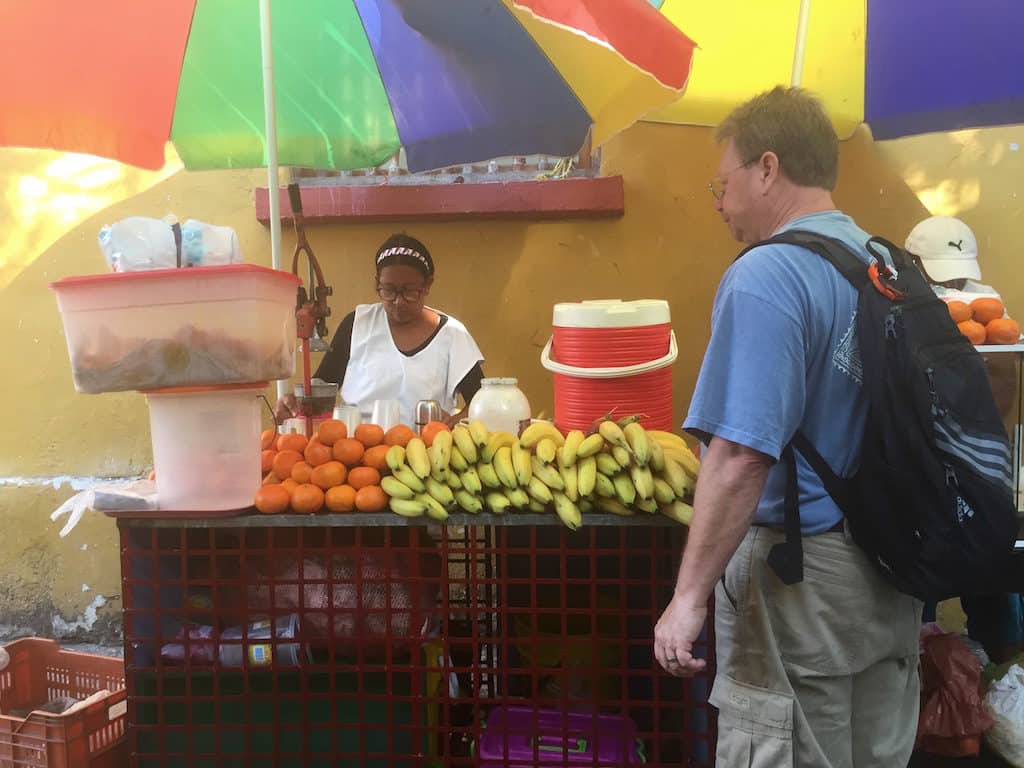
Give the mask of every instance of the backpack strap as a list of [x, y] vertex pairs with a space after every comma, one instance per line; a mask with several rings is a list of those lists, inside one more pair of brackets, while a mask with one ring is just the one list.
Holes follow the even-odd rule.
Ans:
[[787, 468], [787, 480], [784, 501], [784, 521], [785, 541], [775, 544], [770, 550], [766, 560], [768, 564], [784, 584], [791, 585], [803, 581], [803, 560], [802, 539], [800, 522], [796, 462], [791, 441], [783, 450], [782, 458]]

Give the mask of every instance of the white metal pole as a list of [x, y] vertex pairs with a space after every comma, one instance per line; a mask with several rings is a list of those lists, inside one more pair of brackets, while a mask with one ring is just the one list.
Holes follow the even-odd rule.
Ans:
[[[270, 0], [260, 0], [259, 6], [260, 12], [261, 54], [263, 74], [267, 169], [272, 260], [273, 269], [281, 269], [281, 231], [279, 193], [279, 177], [277, 143], [275, 94], [274, 87]], [[287, 382], [283, 380], [277, 380], [277, 393], [279, 398], [288, 391]]]
[[795, 42], [791, 78], [791, 86], [800, 86], [802, 81], [802, 75], [804, 62], [811, 0], [800, 0], [797, 32]]

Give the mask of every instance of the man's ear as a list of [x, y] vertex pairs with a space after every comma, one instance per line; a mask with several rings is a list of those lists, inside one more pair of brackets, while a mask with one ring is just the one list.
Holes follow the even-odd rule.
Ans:
[[770, 186], [777, 180], [781, 173], [781, 168], [778, 156], [773, 151], [766, 151], [762, 155], [758, 162], [758, 167], [763, 183], [766, 187]]

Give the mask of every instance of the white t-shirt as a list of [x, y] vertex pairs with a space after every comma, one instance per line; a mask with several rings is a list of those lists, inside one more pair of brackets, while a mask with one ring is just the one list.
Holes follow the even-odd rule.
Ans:
[[450, 315], [426, 346], [412, 355], [403, 354], [395, 344], [383, 304], [357, 305], [354, 318], [350, 354], [341, 391], [344, 402], [357, 405], [366, 420], [370, 417], [375, 399], [399, 399], [401, 423], [414, 424], [416, 401], [436, 399], [445, 411], [450, 412], [456, 407], [456, 387], [475, 365], [484, 360], [482, 353], [464, 325]]

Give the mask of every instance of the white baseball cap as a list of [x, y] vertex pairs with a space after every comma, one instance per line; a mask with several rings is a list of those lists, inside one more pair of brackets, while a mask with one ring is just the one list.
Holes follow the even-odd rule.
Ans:
[[981, 275], [977, 259], [977, 241], [971, 229], [959, 219], [946, 216], [932, 216], [920, 222], [912, 229], [905, 242], [905, 249], [920, 258], [928, 276], [936, 283], [959, 279], [980, 280]]

